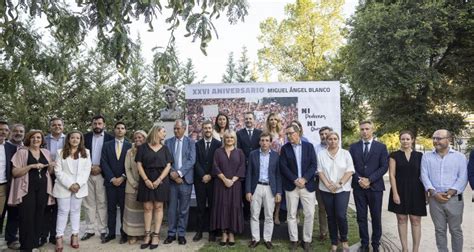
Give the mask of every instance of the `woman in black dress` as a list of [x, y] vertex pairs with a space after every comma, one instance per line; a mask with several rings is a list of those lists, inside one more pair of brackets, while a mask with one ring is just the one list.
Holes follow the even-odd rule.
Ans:
[[[159, 241], [159, 234], [163, 216], [163, 203], [168, 201], [169, 189], [169, 173], [171, 168], [172, 158], [171, 154], [166, 146], [162, 142], [167, 134], [165, 130], [162, 126], [154, 125], [150, 131], [146, 140], [146, 144], [142, 144], [138, 149], [135, 159], [140, 177], [138, 188], [137, 200], [144, 203], [145, 240], [141, 246], [142, 250], [148, 247], [151, 249], [158, 247]], [[154, 231], [151, 235], [151, 224], [154, 217]]]
[[407, 233], [407, 223], [409, 218], [411, 223], [413, 240], [413, 251], [417, 252], [419, 248], [421, 235], [421, 216], [427, 216], [426, 205], [426, 198], [424, 188], [420, 178], [420, 170], [422, 153], [413, 150], [412, 147], [415, 139], [414, 134], [410, 131], [402, 131], [400, 134], [401, 149], [390, 154], [389, 171], [391, 187], [388, 209], [390, 211], [396, 213], [398, 222], [398, 229], [403, 252], [408, 252]]

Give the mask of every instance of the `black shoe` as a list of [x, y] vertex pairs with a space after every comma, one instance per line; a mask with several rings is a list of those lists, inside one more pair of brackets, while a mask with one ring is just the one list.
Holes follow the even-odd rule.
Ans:
[[106, 243], [117, 238], [116, 237], [115, 235], [107, 235], [103, 241], [102, 240], [102, 244]]
[[94, 233], [85, 233], [81, 238], [82, 241], [88, 240], [89, 239], [95, 235]]
[[176, 240], [176, 237], [169, 236], [164, 240], [164, 244], [169, 244]]
[[252, 240], [252, 242], [251, 240], [248, 246], [250, 248], [254, 248], [258, 246], [259, 245], [259, 241]]
[[151, 235], [151, 231], [145, 231], [145, 235], [144, 240], [147, 238], [149, 238], [149, 241], [146, 243], [141, 244], [140, 247], [141, 249], [145, 249], [149, 247], [151, 243], [152, 240]]
[[375, 252], [379, 252], [379, 246], [372, 246], [372, 251]]
[[361, 245], [358, 251], [361, 252], [369, 252], [369, 248], [368, 245]]
[[236, 243], [234, 242], [228, 242], [228, 246], [230, 247], [234, 247]]
[[47, 243], [47, 237], [41, 237], [39, 241], [39, 247], [40, 247]]
[[128, 242], [128, 238], [127, 235], [121, 235], [121, 237], [119, 241], [119, 244], [123, 244]]
[[264, 244], [266, 248], [270, 250], [274, 248], [274, 247], [271, 241], [265, 241]]
[[[159, 240], [157, 244], [153, 244], [152, 241], [150, 244], [150, 250], [156, 249], [159, 245]], [[153, 232], [151, 236], [151, 242], [152, 240], [153, 242], [153, 238], [159, 238], [159, 234], [154, 232]]]
[[55, 236], [52, 236], [51, 238], [51, 235], [49, 241], [50, 243], [55, 245], [56, 244], [56, 240]]
[[12, 250], [20, 250], [20, 246], [21, 248], [19, 241], [17, 240], [9, 243], [7, 243], [7, 247]]
[[107, 235], [105, 234], [107, 233], [101, 233], [100, 236], [101, 241], [103, 244], [105, 240]]
[[289, 248], [291, 252], [292, 251], [296, 251], [298, 247], [299, 243], [298, 241], [291, 241], [290, 244]]
[[209, 233], [209, 236], [208, 241], [211, 242], [216, 242], [217, 241], [216, 236], [214, 233]]
[[197, 232], [193, 238], [192, 240], [195, 242], [196, 242], [202, 239], [202, 232]]
[[179, 238], [178, 236], [178, 244], [181, 245], [185, 245], [187, 241], [186, 241], [185, 237], [180, 236]]
[[307, 252], [311, 251], [310, 250], [310, 243], [308, 242], [302, 242], [302, 246], [304, 251]]

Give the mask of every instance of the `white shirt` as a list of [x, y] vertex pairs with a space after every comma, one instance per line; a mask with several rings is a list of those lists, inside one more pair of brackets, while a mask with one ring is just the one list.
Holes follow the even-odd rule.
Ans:
[[104, 141], [104, 132], [100, 133], [102, 134], [93, 134], [92, 141], [92, 151], [91, 156], [92, 164], [95, 165], [100, 165], [101, 155], [103, 145]]
[[[176, 164], [175, 168], [180, 177], [182, 177], [182, 173], [178, 170], [182, 167], [182, 153], [183, 143], [184, 137], [180, 139], [176, 138], [175, 147], [175, 154], [177, 154], [181, 157], [178, 160], [177, 164]], [[178, 148], [179, 146], [179, 150]]]
[[51, 143], [47, 146], [49, 151], [50, 151], [52, 159], [55, 160], [56, 160], [56, 156], [57, 150], [61, 149], [64, 147], [65, 135], [63, 134], [61, 134], [59, 138], [55, 138], [50, 134], [46, 136], [47, 142]]
[[364, 153], [365, 146], [365, 142], [366, 142], [370, 143], [368, 145], [368, 152], [370, 152], [370, 150], [372, 143], [374, 139], [373, 138], [367, 141], [362, 139], [362, 144], [363, 142], [362, 147], [363, 145], [362, 150]]
[[[320, 151], [317, 157], [318, 161], [318, 170], [319, 174], [324, 173], [327, 179], [336, 185], [346, 172], [355, 172], [352, 158], [349, 151], [339, 148], [334, 158], [329, 153], [327, 149]], [[344, 191], [351, 191], [351, 179], [349, 179], [336, 193]], [[319, 184], [319, 189], [326, 192], [331, 192], [321, 181]]]
[[301, 160], [302, 158], [302, 145], [301, 141], [297, 144], [292, 144], [293, 150], [295, 154], [296, 162], [297, 164], [298, 178], [301, 178], [302, 176]]
[[0, 183], [5, 183], [7, 182], [6, 173], [6, 156], [5, 147], [5, 143], [1, 143], [3, 144], [0, 144]]

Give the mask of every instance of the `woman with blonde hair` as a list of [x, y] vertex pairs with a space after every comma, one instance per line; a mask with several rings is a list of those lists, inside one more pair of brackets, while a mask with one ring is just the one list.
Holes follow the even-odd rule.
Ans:
[[91, 162], [89, 150], [84, 147], [84, 138], [81, 132], [77, 131], [71, 131], [66, 136], [64, 148], [58, 151], [56, 155], [56, 165], [54, 169], [56, 177], [56, 182], [53, 189], [53, 196], [57, 198], [58, 210], [56, 228], [56, 252], [63, 251], [63, 237], [69, 216], [72, 232], [70, 244], [75, 249], [79, 248], [79, 240], [78, 236], [80, 228], [80, 214], [82, 199], [88, 195], [88, 188], [87, 183], [91, 170], [92, 163]]
[[[139, 146], [135, 158], [137, 165], [137, 169], [140, 176], [138, 187], [137, 201], [143, 202], [144, 210], [145, 237], [144, 242], [140, 247], [143, 249], [147, 248], [154, 249], [158, 247], [159, 241], [159, 234], [163, 217], [163, 203], [168, 201], [169, 191], [169, 174], [173, 160], [170, 152], [163, 142], [166, 136], [166, 131], [163, 126], [154, 125], [149, 132], [145, 143]], [[154, 232], [151, 234], [152, 221], [154, 218]]]
[[271, 149], [279, 154], [281, 146], [285, 143], [285, 140], [283, 131], [282, 120], [280, 115], [276, 113], [272, 112], [268, 116], [266, 120], [265, 127], [265, 131], [269, 132], [271, 135], [273, 140], [272, 141]]
[[147, 134], [144, 130], [136, 130], [133, 135], [133, 143], [132, 148], [127, 151], [125, 162], [125, 170], [127, 178], [125, 192], [125, 205], [123, 221], [124, 222], [123, 227], [124, 232], [128, 235], [128, 239], [129, 244], [136, 244], [137, 238], [143, 235], [143, 231], [145, 227], [144, 222], [144, 213], [143, 204], [137, 200], [139, 179], [140, 179], [137, 166], [135, 159], [139, 146], [146, 142]]

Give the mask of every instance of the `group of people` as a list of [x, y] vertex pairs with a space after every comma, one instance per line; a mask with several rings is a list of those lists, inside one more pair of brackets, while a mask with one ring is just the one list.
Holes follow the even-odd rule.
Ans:
[[[113, 136], [105, 132], [105, 118], [99, 114], [91, 119], [91, 132], [84, 134], [74, 130], [64, 135], [64, 122], [59, 118], [50, 119], [50, 133], [46, 137], [41, 130], [30, 130], [25, 136], [25, 127], [20, 124], [13, 125], [11, 133], [8, 122], [0, 121], [0, 211], [2, 219], [6, 216], [5, 240], [10, 248], [28, 251], [41, 246], [48, 241], [56, 245], [56, 251], [63, 251], [66, 245], [64, 233], [68, 220], [73, 231], [69, 241], [72, 248], [79, 248], [79, 240], [88, 240], [98, 232], [102, 243], [116, 239], [117, 206], [120, 210], [120, 243], [134, 244], [143, 238], [140, 248], [156, 249], [160, 242], [160, 231], [166, 204], [168, 227], [165, 243], [186, 244], [186, 232], [192, 191], [194, 186], [197, 205], [197, 231], [192, 241], [202, 240], [204, 232], [209, 232], [208, 241], [215, 241], [220, 237], [219, 246], [235, 246], [235, 235], [244, 232], [244, 220], [249, 220], [252, 237], [248, 247], [254, 248], [261, 244], [271, 250], [274, 225], [280, 222], [280, 209], [285, 209], [291, 250], [295, 250], [300, 246], [306, 251], [311, 251], [316, 202], [319, 210], [319, 239], [324, 240], [329, 235], [332, 251], [336, 251], [340, 245], [344, 251], [349, 251], [347, 211], [351, 190], [355, 203], [362, 251], [379, 251], [382, 228], [381, 216], [384, 185], [383, 176], [389, 170], [390, 187], [389, 211], [396, 213], [399, 233], [403, 251], [408, 251], [407, 224], [410, 219], [413, 238], [413, 251], [419, 251], [421, 232], [421, 217], [427, 215], [426, 203], [435, 226], [436, 242], [439, 251], [447, 251], [447, 225], [452, 235], [452, 251], [462, 251], [463, 241], [461, 226], [463, 211], [463, 193], [468, 181], [474, 186], [474, 151], [470, 156], [469, 165], [464, 155], [450, 148], [451, 132], [438, 129], [433, 135], [434, 151], [423, 154], [413, 149], [415, 137], [411, 131], [400, 132], [401, 149], [389, 155], [386, 146], [374, 139], [372, 121], [362, 121], [359, 125], [361, 139], [345, 150], [340, 147], [341, 137], [329, 127], [321, 127], [319, 131], [321, 142], [313, 145], [303, 135], [303, 127], [296, 119], [284, 127], [280, 115], [273, 112], [268, 115], [263, 129], [256, 129], [254, 112], [244, 112], [244, 128], [236, 132], [229, 129], [229, 118], [221, 112], [214, 121], [205, 121], [200, 125], [202, 138], [196, 141], [185, 135], [187, 122], [179, 119], [174, 122], [173, 137], [167, 138], [165, 128], [156, 124], [147, 132], [140, 130], [134, 132], [131, 143], [125, 137], [128, 130], [123, 122], [115, 122]], [[84, 234], [79, 238], [81, 206], [85, 211], [86, 228]], [[303, 234], [298, 234], [298, 211], [303, 213]], [[264, 212], [263, 236], [260, 231], [260, 211]], [[371, 216], [372, 236], [368, 232], [368, 212]]]

